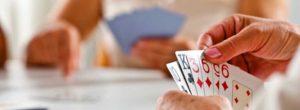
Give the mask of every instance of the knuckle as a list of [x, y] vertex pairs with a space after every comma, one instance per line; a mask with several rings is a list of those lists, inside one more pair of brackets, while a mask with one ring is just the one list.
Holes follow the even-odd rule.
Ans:
[[230, 16], [226, 19], [237, 21], [238, 21], [246, 15], [238, 14], [234, 14]]
[[239, 18], [245, 16], [241, 14], [234, 14], [229, 17], [231, 18]]
[[165, 94], [158, 98], [157, 103], [157, 110], [164, 110], [164, 108], [168, 108], [169, 105], [170, 107], [170, 105], [174, 100], [175, 99], [178, 97], [178, 94], [182, 93], [179, 91], [172, 90], [165, 93]]
[[266, 24], [262, 23], [254, 23], [250, 25], [249, 24], [249, 28], [253, 34], [263, 34], [265, 32], [266, 28]]
[[171, 99], [169, 98], [173, 98], [177, 95], [180, 94], [180, 91], [178, 91], [172, 90], [167, 92], [162, 96], [161, 96], [159, 101], [162, 102], [166, 102], [164, 101]]

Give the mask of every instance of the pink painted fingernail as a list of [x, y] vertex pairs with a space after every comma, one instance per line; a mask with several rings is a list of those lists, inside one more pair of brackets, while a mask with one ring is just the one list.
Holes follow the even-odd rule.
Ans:
[[215, 58], [220, 57], [222, 55], [220, 51], [216, 48], [209, 48], [211, 49], [207, 49], [205, 52], [205, 53], [208, 57]]

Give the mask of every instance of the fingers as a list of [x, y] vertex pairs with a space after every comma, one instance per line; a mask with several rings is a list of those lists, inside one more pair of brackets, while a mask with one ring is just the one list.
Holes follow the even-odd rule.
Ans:
[[[171, 48], [166, 48], [160, 44], [155, 44], [159, 42], [154, 42], [149, 45], [147, 44], [150, 42], [148, 42], [144, 44], [141, 42], [139, 42], [132, 50], [132, 54], [138, 58], [139, 58], [142, 63], [147, 67], [152, 68], [159, 69], [163, 72], [166, 77], [170, 77], [170, 75], [165, 65], [167, 63], [171, 62], [171, 61], [176, 59], [173, 51], [168, 49], [170, 49]], [[153, 46], [151, 45], [154, 44]]]
[[207, 34], [203, 35], [199, 35], [201, 36], [197, 42], [198, 46], [198, 48], [202, 50], [207, 48], [213, 45], [213, 41], [211, 36]]
[[175, 59], [175, 55], [169, 55], [167, 56], [156, 53], [150, 51], [137, 49], [138, 50], [133, 50], [133, 55], [134, 55], [140, 59], [145, 66], [152, 68], [156, 68], [160, 69], [165, 68], [165, 64]]
[[[147, 39], [143, 39], [139, 41], [135, 44], [135, 45], [132, 50], [134, 50], [131, 52], [138, 51], [136, 50], [141, 51], [148, 51], [150, 52], [159, 54], [164, 55], [170, 55], [170, 54], [174, 55], [174, 53], [170, 53], [170, 51], [175, 51], [169, 44], [170, 41], [169, 41], [165, 39], [157, 39], [153, 40]], [[169, 40], [171, 40], [170, 38]]]
[[170, 91], [166, 93], [161, 97], [157, 99], [157, 110], [199, 110], [199, 108], [205, 110], [220, 110], [218, 109], [227, 110], [232, 110], [232, 108], [230, 102], [226, 97], [218, 96], [195, 96], [189, 95], [185, 93], [178, 91]]
[[162, 96], [158, 98], [157, 103], [157, 105], [156, 110], [180, 110], [186, 108], [183, 106], [186, 105], [181, 103], [186, 103], [181, 99], [188, 97], [188, 94], [184, 93], [180, 91], [176, 91], [172, 90], [173, 91], [169, 91]]
[[190, 41], [186, 39], [172, 38], [173, 39], [143, 39], [139, 41], [138, 42], [134, 47], [132, 50], [132, 54], [140, 59], [145, 66], [151, 68], [159, 69], [163, 71], [168, 78], [170, 75], [165, 65], [166, 64], [176, 59], [175, 52], [175, 51], [180, 50], [188, 50], [192, 49], [193, 46], [194, 48], [195, 43]]
[[258, 18], [257, 17], [253, 17], [245, 15], [236, 14], [234, 15], [229, 17], [225, 19], [211, 28], [200, 36], [197, 44], [199, 49], [203, 49], [207, 47], [209, 47], [215, 44], [219, 43], [224, 40], [238, 33], [244, 28], [253, 23], [258, 22], [262, 22], [266, 20]]
[[234, 35], [242, 29], [245, 23], [244, 16], [240, 15], [234, 15], [225, 19], [221, 22], [209, 29], [208, 31], [201, 35], [198, 41], [198, 48], [202, 49], [205, 48], [209, 47], [222, 41], [225, 39]]
[[[259, 41], [262, 39], [256, 39], [260, 37], [261, 37], [262, 32], [257, 31], [257, 29], [253, 27], [248, 27], [239, 33], [217, 44], [212, 46], [205, 50], [205, 58], [213, 63], [217, 63], [217, 64], [226, 62], [227, 61], [228, 61], [234, 57], [235, 57], [246, 52], [252, 51], [259, 47], [257, 46], [263, 41]], [[253, 33], [255, 33], [255, 36], [253, 36]]]
[[[262, 21], [261, 19], [253, 17], [242, 15], [234, 15], [227, 18], [220, 23], [216, 25], [200, 36], [198, 43], [198, 48], [203, 49], [207, 48], [205, 51], [205, 58], [206, 58], [213, 63], [223, 63], [227, 61], [236, 56], [249, 51], [254, 50], [253, 48], [258, 48], [254, 46], [259, 45], [260, 41], [254, 42], [254, 38], [259, 38], [260, 34], [262, 33], [263, 29], [260, 30], [254, 26], [250, 26], [254, 24], [250, 24], [253, 23], [258, 23]], [[256, 40], [260, 40], [262, 39], [258, 39]]]
[[27, 60], [28, 64], [38, 65], [51, 65], [60, 66], [62, 69], [64, 78], [68, 78], [78, 67], [79, 63], [79, 57], [80, 39], [80, 35], [78, 30], [74, 27], [67, 24], [61, 24], [53, 25], [46, 28], [41, 32], [32, 40], [28, 46], [27, 51]]
[[80, 50], [79, 52], [80, 44], [80, 35], [78, 31], [74, 28], [73, 27], [69, 27], [67, 31], [66, 29], [66, 32], [61, 33], [62, 36], [66, 36], [61, 38], [61, 43], [62, 43], [60, 47], [61, 47], [60, 54], [61, 58], [60, 62], [62, 66], [63, 71], [63, 75], [65, 79], [68, 79], [72, 74], [78, 68], [79, 64], [79, 58]]

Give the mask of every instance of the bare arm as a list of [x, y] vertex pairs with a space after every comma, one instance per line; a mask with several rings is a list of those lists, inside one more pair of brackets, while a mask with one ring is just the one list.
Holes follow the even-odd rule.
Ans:
[[0, 69], [2, 69], [6, 60], [7, 60], [7, 49], [5, 37], [4, 33], [1, 27], [0, 28]]
[[74, 26], [78, 29], [82, 40], [83, 40], [90, 36], [89, 35], [95, 28], [96, 27], [98, 22], [102, 17], [102, 4], [100, 0], [61, 0], [59, 4], [58, 9], [54, 11], [54, 16], [51, 17], [54, 17], [50, 19], [50, 22], [62, 22], [60, 21], [66, 22]]
[[280, 20], [286, 20], [287, 18], [287, 0], [239, 0], [239, 13], [244, 14], [260, 17], [269, 18]]

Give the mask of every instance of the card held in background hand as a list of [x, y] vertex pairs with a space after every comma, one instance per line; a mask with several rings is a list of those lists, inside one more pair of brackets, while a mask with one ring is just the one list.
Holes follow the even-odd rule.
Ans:
[[185, 19], [185, 16], [166, 10], [158, 7], [154, 7], [152, 8], [145, 9], [134, 11], [135, 12], [120, 15], [110, 20], [107, 20], [106, 22], [112, 33], [116, 39], [119, 44], [119, 45], [125, 53], [129, 54], [132, 47], [139, 39], [144, 38], [165, 38], [174, 37], [181, 28], [184, 23]]

